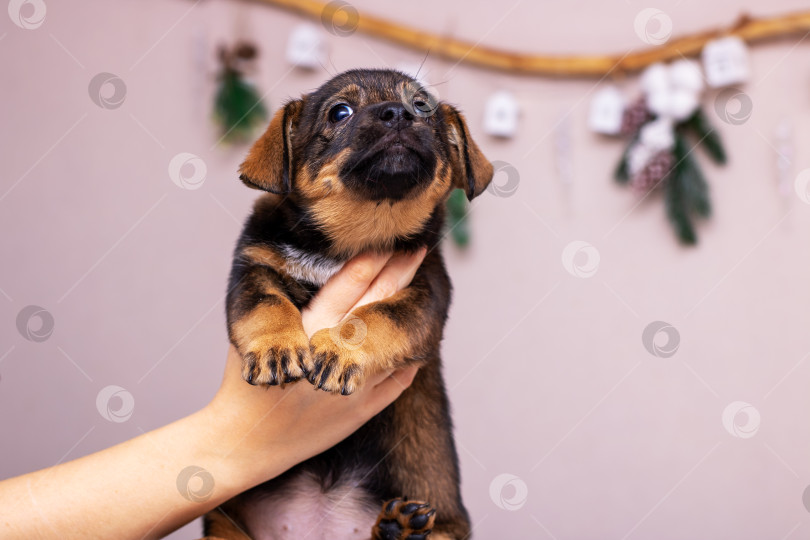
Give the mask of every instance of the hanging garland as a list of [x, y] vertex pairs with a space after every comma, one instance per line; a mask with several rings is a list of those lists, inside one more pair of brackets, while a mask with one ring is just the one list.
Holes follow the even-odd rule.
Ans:
[[455, 61], [477, 65], [481, 67], [529, 75], [563, 77], [603, 77], [612, 73], [626, 73], [639, 71], [652, 64], [700, 54], [706, 44], [722, 36], [736, 36], [748, 43], [810, 32], [810, 11], [801, 12], [768, 18], [756, 18], [743, 15], [727, 29], [710, 30], [669, 40], [663, 45], [619, 55], [565, 56], [538, 55], [500, 50], [474, 43], [426, 32], [365, 13], [361, 15], [347, 3], [335, 8], [335, 2], [324, 2], [316, 0], [253, 0], [264, 4], [286, 9], [321, 22], [325, 13], [335, 13], [345, 7], [345, 12], [351, 12], [349, 34], [355, 30], [422, 52], [429, 51], [433, 55]]
[[680, 241], [686, 244], [695, 244], [697, 240], [694, 224], [695, 219], [709, 217], [711, 210], [707, 182], [692, 153], [695, 146], [702, 146], [716, 164], [726, 163], [726, 155], [719, 137], [701, 108], [699, 100], [703, 90], [703, 76], [699, 66], [691, 60], [681, 60], [669, 66], [658, 64], [652, 66], [642, 75], [641, 86], [645, 96], [625, 110], [621, 129], [622, 134], [630, 135], [630, 141], [615, 172], [615, 179], [623, 184], [629, 184], [635, 191], [644, 195], [660, 187], [664, 192], [667, 214]]
[[214, 117], [222, 132], [222, 140], [229, 142], [244, 142], [252, 137], [254, 129], [267, 119], [267, 111], [255, 86], [245, 78], [245, 72], [258, 55], [257, 47], [247, 42], [238, 42], [231, 50], [221, 46], [219, 53], [221, 67], [218, 75], [219, 87], [216, 93], [214, 107]]

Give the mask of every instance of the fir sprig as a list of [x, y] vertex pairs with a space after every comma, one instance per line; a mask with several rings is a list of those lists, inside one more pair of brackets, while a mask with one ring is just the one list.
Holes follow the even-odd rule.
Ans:
[[216, 93], [214, 107], [214, 116], [221, 129], [223, 136], [223, 140], [230, 142], [238, 142], [250, 139], [255, 128], [264, 122], [267, 116], [267, 111], [262, 102], [261, 97], [253, 84], [246, 80], [243, 71], [244, 67], [257, 56], [257, 50], [253, 45], [246, 43], [239, 43], [230, 51], [224, 48], [220, 49], [220, 59], [222, 63], [222, 67], [219, 77], [219, 87]]
[[676, 163], [673, 169], [665, 178], [665, 201], [668, 217], [673, 226], [680, 241], [689, 246], [698, 243], [693, 221], [695, 217], [708, 217], [712, 211], [708, 195], [708, 186], [697, 163], [691, 155], [690, 150], [682, 133], [678, 131], [675, 135], [675, 145], [673, 151]]
[[462, 248], [466, 247], [469, 243], [470, 239], [470, 233], [467, 221], [467, 208], [468, 204], [466, 196], [463, 190], [459, 189], [454, 189], [446, 203], [447, 213], [446, 224], [456, 245]]

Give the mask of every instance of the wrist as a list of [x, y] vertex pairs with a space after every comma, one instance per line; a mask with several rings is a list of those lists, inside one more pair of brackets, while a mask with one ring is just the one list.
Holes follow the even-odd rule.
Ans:
[[228, 483], [239, 489], [237, 493], [247, 490], [282, 473], [295, 463], [286, 463], [284, 458], [291, 453], [279, 442], [283, 440], [272, 431], [272, 423], [269, 418], [259, 421], [262, 425], [219, 403], [215, 400], [198, 412], [198, 419], [210, 432], [210, 440], [208, 451], [212, 460], [218, 464], [222, 474], [227, 475]]

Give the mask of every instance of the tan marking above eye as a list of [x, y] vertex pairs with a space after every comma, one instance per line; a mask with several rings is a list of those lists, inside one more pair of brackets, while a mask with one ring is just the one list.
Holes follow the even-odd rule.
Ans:
[[323, 102], [321, 106], [321, 111], [322, 115], [328, 115], [329, 111], [336, 105], [341, 103], [345, 103], [356, 109], [356, 108], [361, 107], [366, 99], [366, 93], [364, 89], [356, 85], [348, 85], [338, 93]]
[[361, 104], [364, 98], [365, 93], [363, 89], [357, 85], [349, 85], [341, 92], [341, 96], [348, 100], [352, 101], [357, 104]]

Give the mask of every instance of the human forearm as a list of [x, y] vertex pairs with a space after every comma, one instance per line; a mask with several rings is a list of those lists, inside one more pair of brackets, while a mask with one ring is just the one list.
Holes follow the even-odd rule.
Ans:
[[[220, 413], [207, 407], [197, 413], [118, 445], [64, 464], [0, 482], [0, 507], [4, 508], [0, 534], [4, 538], [88, 538], [92, 537], [159, 538], [237, 494], [281, 472], [292, 464], [274, 463], [273, 457], [282, 455], [273, 451], [272, 442], [268, 440], [262, 454], [262, 467], [251, 466], [250, 446], [239, 444], [241, 424], [227, 423]], [[179, 476], [189, 466], [199, 467], [206, 471], [191, 477], [187, 486]]]

